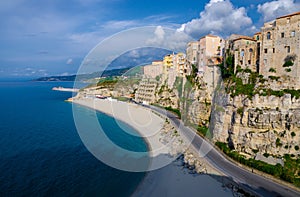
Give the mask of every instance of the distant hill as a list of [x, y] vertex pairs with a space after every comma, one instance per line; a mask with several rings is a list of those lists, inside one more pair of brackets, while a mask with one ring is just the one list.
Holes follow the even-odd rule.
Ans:
[[78, 81], [82, 81], [98, 77], [103, 77], [116, 76], [120, 76], [124, 74], [132, 68], [124, 68], [120, 69], [106, 70], [102, 72], [96, 72], [89, 74], [72, 75], [68, 76], [55, 76], [45, 77], [41, 77], [33, 81], [75, 81], [76, 78], [76, 76]]
[[[125, 53], [121, 55], [115, 59], [106, 67], [111, 69], [109, 70], [105, 70], [101, 75], [101, 72], [96, 72], [89, 74], [83, 74], [77, 75], [77, 80], [82, 81], [98, 77], [119, 76], [123, 75], [125, 73], [130, 70], [126, 75], [131, 76], [142, 72], [141, 67], [136, 67], [136, 66], [148, 64], [155, 60], [162, 60], [165, 55], [172, 53], [171, 51], [164, 49], [148, 47], [144, 47], [146, 48], [141, 48], [132, 50]], [[76, 79], [76, 75], [72, 75], [68, 76], [60, 76], [42, 77], [35, 80], [36, 81], [73, 81]], [[134, 67], [135, 69], [129, 70]]]

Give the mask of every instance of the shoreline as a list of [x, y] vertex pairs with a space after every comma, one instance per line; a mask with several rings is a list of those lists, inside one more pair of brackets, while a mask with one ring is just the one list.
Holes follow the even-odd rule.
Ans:
[[121, 101], [86, 98], [78, 98], [74, 97], [66, 101], [76, 104], [98, 111], [114, 118], [116, 122], [120, 121], [132, 127], [137, 133], [137, 137], [141, 137], [147, 145], [148, 150], [151, 161], [149, 169], [157, 169], [163, 166], [162, 162], [170, 160], [171, 159], [167, 157], [158, 159], [158, 156], [164, 155], [168, 155], [170, 151], [170, 146], [166, 146], [163, 142], [160, 141], [161, 137], [161, 130], [164, 126], [165, 120], [154, 113], [153, 114], [151, 110], [135, 104], [123, 102]]
[[[116, 121], [121, 121], [135, 129], [135, 130], [144, 141], [146, 144], [149, 151], [149, 155], [151, 159], [150, 166], [150, 170], [146, 171], [145, 175], [134, 191], [132, 195], [137, 195], [141, 193], [146, 193], [155, 188], [155, 184], [148, 184], [154, 182], [157, 180], [162, 181], [160, 180], [166, 179], [164, 176], [168, 177], [165, 171], [170, 171], [179, 174], [180, 181], [187, 179], [193, 179], [193, 175], [186, 176], [182, 174], [182, 170], [175, 167], [175, 163], [179, 161], [176, 157], [170, 160], [170, 156], [182, 155], [188, 159], [182, 161], [186, 166], [191, 166], [195, 164], [195, 160], [197, 160], [203, 170], [200, 172], [193, 171], [193, 174], [199, 175], [198, 181], [203, 180], [204, 175], [201, 179], [201, 174], [206, 175], [216, 181], [216, 184], [220, 185], [221, 183], [210, 175], [220, 175], [220, 173], [214, 169], [204, 160], [197, 157], [192, 149], [184, 147], [184, 144], [176, 143], [178, 140], [182, 140], [182, 138], [177, 136], [174, 137], [173, 126], [169, 122], [166, 128], [166, 124], [165, 126], [166, 118], [157, 114], [150, 109], [131, 103], [122, 102], [120, 101], [104, 100], [100, 99], [84, 98], [73, 97], [68, 101], [75, 104], [95, 110], [115, 118]], [[159, 166], [159, 162], [155, 161], [155, 156], [159, 156], [162, 154], [168, 155], [170, 161], [166, 164]], [[175, 177], [170, 178], [170, 180], [166, 180], [166, 185], [170, 181], [174, 181]], [[142, 123], [146, 124], [149, 119], [151, 124], [141, 125]], [[144, 120], [146, 116], [146, 122], [141, 122], [140, 118]], [[194, 153], [194, 157], [190, 158], [187, 157]], [[190, 161], [186, 160], [192, 159], [193, 164], [190, 165]], [[171, 145], [166, 146], [166, 140], [168, 145], [171, 141]], [[134, 115], [134, 120], [130, 117]], [[155, 126], [159, 126], [159, 129], [155, 128]], [[150, 128], [150, 132], [145, 131]], [[183, 167], [187, 169], [189, 167]], [[176, 129], [175, 133], [177, 133]]]
[[[96, 111], [111, 117], [115, 117], [111, 114], [107, 113], [103, 111], [101, 111], [90, 106], [85, 105], [81, 103], [75, 102], [74, 102], [73, 98], [68, 98], [70, 99], [64, 101], [69, 102], [70, 102], [80, 106], [85, 107], [92, 110], [96, 110]], [[151, 148], [150, 141], [146, 138], [148, 137], [143, 136], [142, 135], [139, 131], [135, 130], [137, 133], [141, 135], [141, 136], [138, 137], [141, 137], [143, 139], [147, 147], [147, 150], [150, 150]], [[122, 123], [131, 127], [131, 125], [126, 122], [122, 121]]]

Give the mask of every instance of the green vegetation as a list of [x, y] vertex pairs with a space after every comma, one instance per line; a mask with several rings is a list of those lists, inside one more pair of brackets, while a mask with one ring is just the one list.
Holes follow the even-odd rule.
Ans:
[[232, 82], [234, 83], [233, 87], [232, 85], [229, 90], [230, 90], [231, 94], [232, 97], [240, 95], [246, 95], [250, 98], [252, 98], [254, 95], [254, 90], [256, 82], [254, 82], [255, 80], [255, 74], [257, 73], [251, 73], [249, 81], [249, 83], [245, 84], [243, 84], [242, 79], [238, 77], [233, 76], [232, 78]]
[[269, 79], [277, 81], [281, 78], [280, 77], [274, 76], [269, 76]]
[[294, 147], [297, 152], [299, 150], [299, 146], [297, 145]]
[[296, 136], [295, 132], [291, 132], [291, 136], [294, 137]]
[[187, 124], [187, 125], [197, 130], [198, 134], [199, 134], [204, 137], [208, 139], [212, 139], [212, 134], [210, 132], [209, 128], [205, 126], [202, 126], [190, 123], [189, 121]]
[[285, 71], [287, 72], [291, 72], [291, 68], [286, 68]]
[[282, 146], [282, 144], [279, 138], [277, 138], [276, 141], [276, 147]]
[[182, 92], [183, 82], [183, 78], [181, 77], [176, 77], [176, 79], [174, 83], [174, 86], [178, 92], [178, 95], [180, 99], [182, 96]]
[[118, 83], [118, 79], [111, 77], [106, 77], [108, 78], [103, 78], [98, 81], [97, 86], [103, 86], [108, 87], [113, 86]]
[[292, 89], [287, 89], [276, 91], [277, 90], [267, 89], [262, 89], [262, 93], [259, 94], [262, 96], [268, 96], [273, 95], [278, 97], [282, 97], [285, 94], [291, 94], [292, 98], [295, 97], [297, 99], [299, 99], [300, 97], [300, 89], [296, 90]]
[[245, 108], [241, 107], [237, 109], [237, 113], [241, 115], [242, 117], [244, 109]]
[[264, 153], [263, 156], [267, 158], [271, 155], [268, 153]]
[[294, 65], [293, 61], [290, 60], [286, 61], [283, 65], [283, 67], [289, 67]]
[[296, 99], [300, 98], [300, 89], [296, 90], [292, 89], [284, 89], [283, 91], [286, 93], [291, 94], [291, 96], [296, 98]]
[[230, 149], [226, 143], [220, 142], [215, 142], [216, 146], [220, 149], [227, 155], [236, 161], [240, 163], [269, 174], [274, 176], [275, 177], [291, 183], [298, 187], [300, 187], [300, 175], [299, 171], [300, 167], [300, 159], [292, 159], [290, 155], [285, 155], [284, 158], [284, 167], [279, 164], [273, 165], [269, 164], [265, 162], [253, 159], [254, 158], [246, 159], [246, 158], [235, 151]]
[[269, 71], [270, 72], [276, 73], [276, 69], [274, 68], [270, 68]]
[[178, 117], [181, 118], [181, 113], [179, 109], [175, 109], [170, 106], [164, 108], [167, 110], [173, 112], [176, 114], [177, 114]]
[[220, 69], [222, 78], [225, 79], [227, 79], [234, 75], [234, 56], [227, 51], [227, 57], [224, 65], [223, 63], [219, 64]]
[[198, 126], [197, 129], [198, 132], [202, 135], [209, 139], [213, 138], [212, 137], [211, 132], [210, 134], [209, 128], [208, 128], [205, 126]]
[[121, 101], [126, 102], [130, 101], [130, 98], [126, 97], [111, 97], [114, 99]]
[[160, 81], [160, 76], [157, 76], [155, 77], [156, 81]]
[[252, 149], [252, 150], [255, 154], [259, 152], [259, 150], [257, 149]]
[[186, 76], [187, 81], [186, 84], [188, 84], [188, 83], [193, 87], [196, 83], [196, 79], [198, 71], [197, 66], [193, 64], [192, 63], [192, 67], [191, 74]]

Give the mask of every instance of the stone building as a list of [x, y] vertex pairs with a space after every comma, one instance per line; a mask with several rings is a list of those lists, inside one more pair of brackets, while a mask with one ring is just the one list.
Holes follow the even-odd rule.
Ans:
[[222, 39], [220, 37], [212, 35], [207, 35], [199, 39], [199, 52], [197, 60], [198, 60], [198, 69], [199, 73], [205, 72], [206, 67], [216, 65], [222, 62], [221, 51], [221, 41]]
[[187, 68], [186, 59], [186, 55], [183, 53], [179, 53], [175, 55], [175, 62], [174, 60], [175, 68], [176, 68], [179, 75], [180, 76], [184, 76], [188, 74], [189, 74], [189, 69]]
[[217, 85], [220, 75], [220, 74], [218, 67], [216, 66], [222, 62], [222, 56], [221, 58], [222, 51], [221, 47], [222, 43], [222, 39], [220, 37], [212, 35], [207, 35], [199, 39], [199, 46], [198, 59], [197, 57], [198, 63], [197, 62], [198, 68], [198, 74], [203, 77], [204, 82], [207, 84], [207, 88], [208, 92], [212, 97], [214, 90], [214, 89]]
[[199, 46], [199, 41], [191, 41], [193, 42], [189, 42], [187, 46], [186, 53], [186, 66], [188, 71], [190, 71], [192, 67], [192, 65], [195, 65], [198, 69], [198, 62]]
[[[296, 85], [300, 86], [300, 58], [299, 60], [300, 52], [300, 12], [291, 14], [280, 17], [273, 21], [263, 24], [265, 25], [261, 28], [260, 45], [261, 50], [260, 57], [260, 74], [267, 76], [271, 75], [282, 76], [287, 76], [288, 79]], [[269, 72], [274, 69], [277, 72]]]
[[[300, 58], [299, 60], [300, 52], [300, 11], [292, 14], [280, 17], [273, 21], [267, 22], [264, 25], [261, 29], [261, 32], [256, 33], [252, 38], [246, 36], [233, 34], [226, 40], [225, 49], [227, 51], [234, 55], [234, 64], [235, 70], [238, 65], [244, 69], [248, 68], [255, 72], [267, 77], [270, 76], [275, 76], [282, 77], [283, 81], [288, 81], [290, 88], [300, 88]], [[224, 59], [226, 59], [226, 53]]]
[[243, 36], [233, 40], [233, 48], [235, 71], [237, 66], [239, 65], [242, 69], [246, 69], [247, 68], [254, 72], [258, 72], [257, 65], [256, 67], [257, 53], [257, 49], [256, 51], [257, 45], [256, 40], [250, 37], [244, 36]]
[[161, 61], [153, 61], [151, 65], [147, 65], [143, 67], [144, 71], [144, 76], [147, 78], [157, 78], [155, 77], [159, 76], [163, 74], [163, 62]]

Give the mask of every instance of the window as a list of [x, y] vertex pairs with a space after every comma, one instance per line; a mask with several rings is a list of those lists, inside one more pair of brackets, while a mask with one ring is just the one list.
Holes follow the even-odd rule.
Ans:
[[264, 49], [264, 53], [267, 53], [268, 51], [268, 49]]
[[269, 32], [267, 32], [267, 39], [270, 40], [271, 38], [271, 33]]
[[291, 51], [290, 46], [286, 46], [287, 50], [287, 53], [290, 53]]
[[244, 50], [243, 48], [240, 54], [241, 57], [245, 56], [244, 55]]
[[257, 35], [256, 38], [256, 40], [259, 40], [259, 35]]
[[284, 32], [281, 33], [281, 38], [284, 38]]
[[253, 51], [252, 47], [251, 49], [250, 47], [249, 52], [252, 53]]
[[291, 37], [295, 37], [295, 31], [292, 31], [291, 33]]
[[273, 53], [275, 53], [275, 48], [273, 48]]
[[251, 65], [251, 60], [248, 60], [248, 64]]
[[287, 18], [287, 23], [290, 23], [290, 18]]

